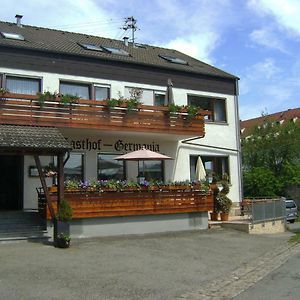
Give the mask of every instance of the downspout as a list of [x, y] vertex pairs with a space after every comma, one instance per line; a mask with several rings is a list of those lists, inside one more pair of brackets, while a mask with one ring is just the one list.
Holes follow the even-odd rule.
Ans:
[[239, 162], [238, 170], [238, 174], [240, 179], [239, 184], [239, 188], [240, 198], [241, 202], [243, 199], [243, 184], [242, 165], [241, 147], [240, 128], [239, 108], [238, 98], [239, 92], [238, 78], [237, 80], [236, 78], [236, 91], [234, 99], [235, 100], [236, 108], [235, 112], [236, 124], [236, 137], [237, 141], [236, 141], [238, 152], [238, 164]]

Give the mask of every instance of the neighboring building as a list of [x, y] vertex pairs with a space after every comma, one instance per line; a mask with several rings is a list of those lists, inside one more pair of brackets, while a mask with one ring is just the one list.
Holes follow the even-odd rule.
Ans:
[[[12, 93], [31, 95], [46, 91], [77, 95], [82, 99], [80, 110], [63, 112], [56, 106], [48, 105], [48, 112], [44, 108], [28, 107], [34, 103], [27, 99], [28, 106], [21, 108], [22, 100], [16, 100], [8, 106], [3, 99], [0, 108], [0, 124], [56, 127], [69, 142], [73, 148], [65, 168], [65, 178], [90, 179], [135, 179], [137, 175], [137, 162], [120, 163], [112, 159], [117, 156], [138, 149], [141, 145], [174, 158], [170, 161], [144, 162], [151, 177], [168, 181], [194, 180], [197, 158], [201, 157], [210, 181], [214, 173], [220, 179], [225, 172], [229, 175], [231, 186], [229, 197], [235, 202], [241, 202], [240, 139], [239, 135], [238, 92], [237, 77], [216, 68], [177, 51], [143, 44], [135, 44], [88, 35], [4, 22], [0, 22], [0, 87]], [[1, 162], [6, 162], [4, 171], [1, 166], [0, 183], [2, 202], [9, 201], [8, 209], [27, 210], [38, 208], [36, 188], [40, 186], [39, 177], [34, 177], [35, 162], [28, 152], [10, 156], [2, 151], [0, 157]], [[168, 79], [173, 82], [174, 102], [178, 105], [197, 105], [211, 113], [205, 117], [205, 128], [195, 127], [192, 123], [179, 125], [173, 120], [172, 125], [162, 122], [164, 113], [163, 108]], [[104, 118], [95, 102], [110, 98], [129, 97], [132, 88], [137, 88], [143, 91], [141, 100], [146, 106], [137, 121], [125, 124], [118, 115]], [[45, 156], [41, 162], [45, 165], [53, 161], [53, 157]], [[207, 227], [207, 213], [200, 216], [204, 219], [203, 228]], [[15, 177], [14, 181], [3, 183], [6, 176]]]
[[299, 122], [300, 120], [300, 108], [296, 108], [292, 109], [288, 109], [288, 110], [271, 114], [264, 115], [260, 117], [255, 118], [241, 121], [240, 125], [241, 131], [241, 135], [242, 137], [246, 137], [250, 135], [253, 129], [258, 126], [263, 126], [264, 123], [269, 122], [274, 122], [278, 124], [283, 124], [287, 122]]

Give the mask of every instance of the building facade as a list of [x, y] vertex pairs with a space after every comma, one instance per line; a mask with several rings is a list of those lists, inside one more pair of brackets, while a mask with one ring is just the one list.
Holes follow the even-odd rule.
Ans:
[[[170, 156], [174, 160], [145, 162], [143, 166], [147, 172], [147, 179], [154, 179], [166, 181], [191, 181], [196, 179], [196, 160], [201, 157], [209, 182], [214, 176], [219, 179], [226, 173], [229, 177], [231, 187], [229, 197], [236, 203], [241, 201], [241, 181], [238, 103], [238, 78], [177, 51], [148, 45], [125, 43], [116, 40], [19, 24], [0, 22], [0, 80], [2, 93], [22, 94], [38, 102], [37, 94], [46, 92], [80, 96], [81, 110], [85, 110], [85, 117], [79, 114], [75, 117], [70, 105], [67, 112], [59, 112], [49, 104], [40, 103], [40, 112], [36, 108], [29, 113], [18, 107], [18, 114], [14, 105], [19, 105], [21, 99], [9, 99], [16, 102], [9, 107], [4, 107], [4, 98], [0, 110], [0, 121], [1, 125], [44, 126], [57, 127], [72, 147], [70, 157], [65, 166], [65, 178], [83, 180], [135, 180], [142, 166], [136, 162], [121, 162], [114, 160], [116, 156], [145, 147], [151, 150]], [[0, 157], [7, 174], [16, 180], [1, 190], [6, 192], [1, 196], [11, 202], [2, 208], [25, 210], [37, 209], [37, 195], [36, 190], [40, 185], [40, 180], [36, 173], [35, 162], [31, 155], [9, 155], [3, 152]], [[209, 112], [205, 117], [204, 130], [195, 130], [192, 123], [176, 128], [160, 124], [161, 119], [153, 120], [149, 119], [156, 107], [164, 107], [168, 79], [173, 83], [172, 91], [175, 104], [179, 106], [197, 106]], [[143, 113], [135, 123], [119, 123], [119, 111], [108, 119], [95, 119], [94, 111], [99, 100], [130, 98], [138, 90], [140, 94], [140, 99], [143, 104]], [[56, 164], [55, 158], [50, 155], [42, 157], [42, 165]], [[73, 117], [72, 121], [66, 122], [68, 112]], [[47, 184], [51, 185], [54, 178], [47, 178]], [[160, 117], [164, 112], [154, 111]], [[9, 195], [9, 190], [14, 190], [14, 195]]]

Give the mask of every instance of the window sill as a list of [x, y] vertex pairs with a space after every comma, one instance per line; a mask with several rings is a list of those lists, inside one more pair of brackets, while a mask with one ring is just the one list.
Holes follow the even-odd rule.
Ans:
[[226, 126], [230, 124], [227, 122], [217, 122], [213, 121], [205, 120], [205, 124], [221, 125], [223, 125], [225, 126], [226, 124]]

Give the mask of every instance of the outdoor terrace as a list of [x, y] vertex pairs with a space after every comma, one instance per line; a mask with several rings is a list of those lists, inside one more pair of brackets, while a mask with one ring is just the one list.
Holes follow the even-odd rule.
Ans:
[[109, 131], [144, 132], [160, 133], [190, 136], [204, 136], [205, 132], [204, 123], [204, 116], [210, 114], [210, 112], [199, 109], [196, 115], [190, 118], [186, 108], [172, 114], [167, 106], [161, 106], [139, 105], [135, 108], [129, 111], [127, 105], [122, 105], [114, 107], [108, 107], [107, 102], [102, 101], [79, 99], [66, 103], [62, 101], [60, 96], [40, 102], [38, 95], [30, 95], [7, 93], [2, 93], [0, 96], [0, 123], [5, 124], [43, 126], [51, 126], [67, 128], [75, 128], [98, 129]]

